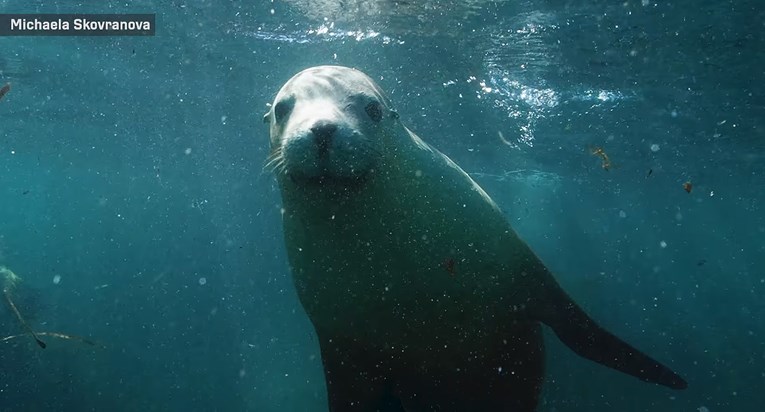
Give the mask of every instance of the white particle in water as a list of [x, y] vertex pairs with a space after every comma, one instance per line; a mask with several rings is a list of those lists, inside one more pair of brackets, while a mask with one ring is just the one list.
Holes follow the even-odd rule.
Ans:
[[184, 152], [187, 155], [191, 154], [191, 148], [186, 148]]
[[703, 406], [702, 406], [698, 408], [697, 407], [698, 412], [710, 412], [710, 411], [707, 407]]
[[641, 2], [642, 6], [649, 6], [650, 4], [650, 0], [642, 0]]
[[651, 144], [650, 149], [654, 153], [659, 151], [660, 150], [660, 146], [659, 145], [654, 143], [655, 144]]
[[667, 246], [667, 244], [663, 239], [659, 244], [661, 248], [666, 248]]
[[59, 284], [61, 280], [61, 276], [59, 275], [55, 275], [53, 278], [53, 283], [57, 285]]
[[199, 284], [201, 285], [205, 285], [207, 281], [205, 277], [201, 277], [199, 280]]
[[626, 216], [627, 216], [625, 211], [621, 210], [619, 212], [619, 217], [622, 218], [626, 218]]

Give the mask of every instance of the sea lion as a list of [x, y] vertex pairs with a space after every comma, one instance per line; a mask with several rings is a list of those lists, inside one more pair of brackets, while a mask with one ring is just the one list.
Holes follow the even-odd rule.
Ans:
[[320, 66], [299, 72], [281, 88], [263, 121], [270, 124], [271, 166], [275, 171], [283, 202], [283, 227], [290, 266], [300, 300], [318, 335], [328, 391], [330, 412], [393, 410], [416, 411], [532, 412], [536, 408], [543, 379], [543, 343], [540, 324], [549, 325], [563, 343], [579, 355], [643, 380], [681, 390], [688, 385], [680, 376], [600, 327], [563, 291], [541, 261], [516, 234], [492, 199], [456, 164], [405, 127], [377, 83], [358, 70], [336, 66]]

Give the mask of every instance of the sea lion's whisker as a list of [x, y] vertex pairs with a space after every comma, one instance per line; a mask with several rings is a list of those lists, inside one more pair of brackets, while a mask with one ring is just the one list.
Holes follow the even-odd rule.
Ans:
[[276, 149], [267, 157], [266, 162], [263, 167], [263, 171], [273, 171], [274, 167], [273, 166], [279, 162], [283, 160], [283, 155], [281, 149]]

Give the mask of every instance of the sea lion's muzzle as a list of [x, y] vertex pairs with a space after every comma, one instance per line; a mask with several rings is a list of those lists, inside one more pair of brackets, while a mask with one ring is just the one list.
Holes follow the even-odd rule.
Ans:
[[318, 148], [318, 157], [326, 157], [328, 151], [334, 135], [338, 128], [335, 123], [326, 121], [319, 121], [309, 128], [313, 138]]

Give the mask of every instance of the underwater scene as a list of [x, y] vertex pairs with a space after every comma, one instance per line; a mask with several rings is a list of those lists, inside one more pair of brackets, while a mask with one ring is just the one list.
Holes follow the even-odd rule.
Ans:
[[591, 0], [310, 0], [85, 2], [65, 0], [0, 1], [0, 15], [27, 15], [15, 29], [31, 29], [36, 14], [152, 14], [152, 36], [109, 33], [56, 34], [39, 25], [37, 35], [0, 34], [0, 411], [325, 411], [754, 412], [765, 410], [765, 24], [765, 3], [753, 0]]

